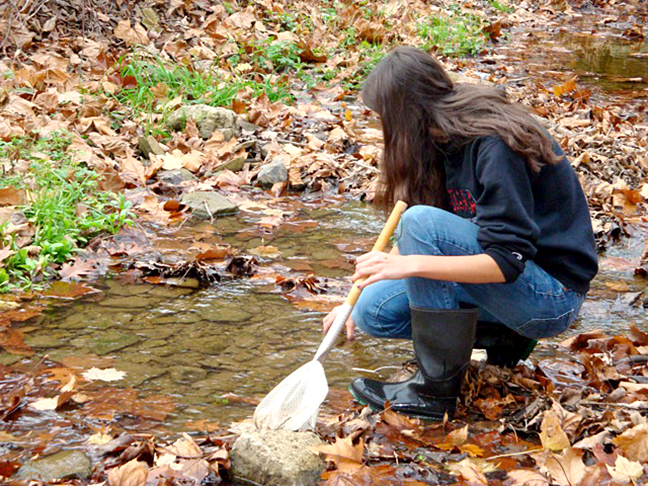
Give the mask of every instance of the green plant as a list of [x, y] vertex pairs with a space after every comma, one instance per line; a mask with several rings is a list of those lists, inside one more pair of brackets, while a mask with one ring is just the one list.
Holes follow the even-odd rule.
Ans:
[[364, 41], [357, 46], [357, 48], [360, 54], [358, 68], [351, 77], [347, 78], [345, 85], [351, 89], [358, 89], [366, 77], [386, 55], [388, 51], [388, 46], [373, 44]]
[[509, 5], [505, 3], [501, 3], [497, 0], [489, 0], [490, 5], [495, 9], [502, 12], [507, 13], [512, 13], [515, 9]]
[[[135, 55], [121, 58], [119, 65], [122, 78], [132, 77], [134, 87], [122, 89], [116, 96], [119, 101], [137, 111], [151, 115], [155, 113], [167, 114], [166, 104], [170, 99], [182, 98], [185, 103], [204, 103], [214, 106], [228, 106], [239, 89], [250, 87], [255, 97], [265, 93], [271, 101], [292, 99], [288, 91], [282, 84], [268, 82], [264, 76], [260, 83], [257, 78], [240, 75], [224, 80], [216, 72], [214, 65], [202, 70], [198, 70], [189, 65], [167, 62], [158, 57], [152, 58]], [[295, 60], [290, 53], [278, 48], [271, 52], [276, 62], [289, 64]], [[154, 130], [154, 126], [149, 115], [145, 130], [151, 134]], [[236, 55], [232, 63], [233, 68], [241, 59], [241, 55]]]
[[[54, 275], [55, 266], [68, 260], [95, 235], [104, 232], [115, 233], [123, 226], [132, 224], [131, 204], [123, 195], [98, 190], [99, 174], [73, 157], [73, 153], [68, 150], [71, 140], [66, 133], [54, 133], [44, 139], [16, 138], [9, 142], [0, 142], [0, 160], [16, 157], [29, 162], [29, 167], [23, 174], [8, 173], [0, 176], [0, 187], [14, 186], [25, 191], [29, 201], [20, 208], [34, 232], [28, 248], [11, 233], [3, 237], [2, 246], [10, 248], [15, 253], [7, 258], [3, 269], [5, 273], [0, 273], [0, 290], [6, 290], [13, 287], [32, 288], [37, 280]], [[4, 232], [8, 225], [4, 223], [0, 228]]]
[[260, 57], [265, 57], [272, 65], [273, 71], [282, 72], [290, 69], [294, 69], [300, 71], [304, 65], [299, 56], [300, 50], [294, 42], [288, 41], [278, 42], [270, 43], [265, 49], [260, 51]]
[[459, 56], [474, 55], [483, 50], [486, 44], [486, 38], [483, 32], [483, 23], [481, 18], [473, 14], [462, 12], [457, 8], [452, 8], [448, 16], [441, 16], [429, 17], [424, 21], [418, 24], [418, 34], [424, 41], [424, 49], [435, 49], [442, 54], [450, 56]]

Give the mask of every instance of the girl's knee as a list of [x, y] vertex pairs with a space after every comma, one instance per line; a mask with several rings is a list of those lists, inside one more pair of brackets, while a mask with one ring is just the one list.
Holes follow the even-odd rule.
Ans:
[[[431, 206], [417, 205], [409, 208], [402, 216], [399, 228], [397, 234], [397, 243], [401, 254], [417, 254], [421, 252], [420, 244], [423, 242], [430, 246], [434, 246], [436, 241], [437, 230], [444, 226], [444, 222], [451, 214], [441, 209]], [[428, 248], [425, 254], [433, 250], [433, 248]]]
[[370, 314], [369, 307], [367, 304], [367, 299], [363, 300], [361, 297], [355, 305], [352, 312], [351, 317], [356, 327], [365, 333], [375, 337], [378, 333], [376, 319]]
[[375, 337], [401, 337], [393, 335], [395, 331], [401, 332], [401, 328], [409, 321], [409, 305], [403, 281], [391, 280], [377, 282], [365, 288], [356, 303], [352, 313], [352, 318], [356, 326], [365, 333]]

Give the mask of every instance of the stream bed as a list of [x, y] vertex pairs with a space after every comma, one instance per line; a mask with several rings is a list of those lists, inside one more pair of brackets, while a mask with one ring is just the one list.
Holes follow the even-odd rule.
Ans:
[[[291, 303], [272, 278], [243, 278], [227, 281], [202, 290], [147, 284], [126, 284], [117, 277], [97, 283], [98, 291], [68, 306], [57, 307], [22, 328], [27, 344], [38, 351], [34, 357], [23, 359], [22, 368], [31, 366], [47, 354], [49, 360], [75, 368], [113, 368], [127, 374], [120, 380], [106, 384], [106, 410], [93, 410], [88, 419], [100, 425], [103, 413], [116, 408], [119, 426], [141, 432], [146, 426], [160, 433], [224, 426], [251, 416], [255, 403], [288, 374], [311, 359], [321, 339], [320, 324], [325, 312], [300, 308], [299, 302]], [[318, 209], [301, 213], [307, 223], [298, 230], [276, 231], [270, 243], [283, 253], [278, 259], [260, 258], [260, 266], [292, 265], [312, 270], [322, 284], [337, 282], [346, 290], [352, 257], [368, 250], [381, 227], [382, 215], [366, 204], [338, 201], [328, 207], [317, 201]], [[632, 270], [642, 252], [644, 232], [637, 228], [637, 235], [618, 245], [601, 259], [601, 269], [575, 327], [558, 339], [542, 341], [534, 355], [541, 359], [556, 353], [556, 343], [570, 335], [598, 328], [618, 335], [632, 323], [648, 332], [642, 292], [646, 282], [633, 276]], [[362, 374], [354, 368], [369, 370], [400, 365], [412, 357], [410, 342], [398, 340], [379, 340], [363, 335], [351, 342], [344, 340], [330, 353], [325, 366], [330, 388], [344, 390], [351, 379]], [[208, 225], [225, 242], [229, 242], [244, 252], [257, 247], [260, 241], [250, 235], [256, 219], [242, 214], [182, 229], [184, 237], [190, 238], [195, 230], [204, 235]], [[11, 433], [65, 425], [60, 422], [62, 415], [71, 420], [75, 410], [25, 414], [11, 424]], [[69, 445], [86, 439], [74, 427], [56, 438]], [[164, 421], [154, 421], [156, 406], [164, 411]], [[1, 361], [18, 361], [13, 355], [1, 354]], [[137, 403], [122, 409], [117, 405], [122, 400]], [[395, 370], [388, 368], [380, 376], [386, 377]], [[93, 382], [91, 388], [97, 392], [100, 382]]]

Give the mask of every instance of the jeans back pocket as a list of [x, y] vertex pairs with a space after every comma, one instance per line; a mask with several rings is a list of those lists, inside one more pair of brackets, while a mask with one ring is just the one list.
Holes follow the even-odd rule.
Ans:
[[517, 329], [517, 332], [522, 335], [529, 338], [534, 339], [546, 338], [555, 336], [563, 332], [568, 329], [573, 320], [574, 314], [574, 309], [570, 309], [570, 310], [554, 318], [534, 318], [530, 319]]

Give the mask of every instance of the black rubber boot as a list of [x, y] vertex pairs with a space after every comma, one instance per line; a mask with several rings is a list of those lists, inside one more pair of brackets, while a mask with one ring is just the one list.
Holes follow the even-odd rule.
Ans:
[[537, 340], [525, 337], [512, 330], [503, 324], [494, 322], [484, 321], [477, 322], [476, 338], [474, 348], [487, 350], [487, 363], [502, 367], [507, 367], [512, 368], [521, 360], [526, 359], [531, 353], [537, 344]]
[[441, 310], [429, 309], [422, 309], [410, 307], [413, 345], [419, 369], [409, 380], [396, 383], [388, 383], [362, 378], [354, 380], [349, 387], [350, 391], [359, 402], [376, 410], [383, 410], [386, 402], [395, 411], [418, 418], [441, 420], [446, 412], [450, 418], [453, 415], [465, 371], [469, 363], [475, 337], [476, 324], [478, 312], [474, 309]]

